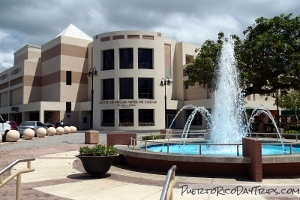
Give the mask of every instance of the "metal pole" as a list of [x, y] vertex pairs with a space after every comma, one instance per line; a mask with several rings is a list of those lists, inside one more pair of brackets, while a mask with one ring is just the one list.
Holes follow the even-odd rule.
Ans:
[[166, 88], [167, 84], [165, 79], [164, 83], [165, 91], [165, 129], [167, 129], [167, 99]]
[[91, 126], [92, 131], [93, 129], [93, 108], [94, 94], [94, 81], [93, 80], [94, 76], [92, 73], [91, 79], [92, 77], [92, 82], [91, 97], [91, 124], [90, 122]]
[[16, 200], [20, 200], [21, 198], [21, 174], [20, 172], [17, 176], [16, 191]]
[[279, 102], [279, 98], [278, 94], [279, 95], [277, 90], [276, 100], [277, 110], [277, 127], [279, 127], [279, 104], [278, 106]]

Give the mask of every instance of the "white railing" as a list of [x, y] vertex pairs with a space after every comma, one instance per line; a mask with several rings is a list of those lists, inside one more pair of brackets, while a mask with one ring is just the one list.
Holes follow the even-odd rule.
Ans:
[[[16, 160], [12, 163], [0, 171], [0, 188], [3, 186], [15, 177], [17, 177], [16, 190], [16, 200], [20, 200], [21, 198], [21, 174], [24, 173], [35, 171], [33, 170], [35, 169], [31, 167], [31, 161], [33, 161], [36, 159], [34, 158], [29, 158], [27, 159], [18, 159]], [[2, 180], [2, 176], [5, 172], [9, 170], [14, 166], [21, 162], [27, 162], [27, 168], [23, 169], [16, 170], [16, 172], [15, 172], [6, 178], [7, 179]]]
[[[169, 139], [165, 139], [165, 141], [161, 140], [147, 140], [137, 139], [131, 138], [131, 140], [130, 147], [134, 149], [142, 149], [146, 151], [148, 146], [156, 144], [161, 144], [167, 147], [167, 149], [165, 153], [169, 154], [170, 152], [170, 145], [174, 145], [178, 144], [185, 145], [190, 144], [195, 145], [199, 145], [199, 155], [202, 155], [202, 146], [236, 146], [237, 154], [238, 157], [240, 154], [240, 146], [242, 146], [242, 144], [219, 144], [209, 143], [197, 142], [189, 143], [187, 142], [183, 143], [179, 143], [179, 141], [173, 141]], [[138, 144], [139, 141], [139, 146]], [[141, 147], [143, 148], [140, 148]]]
[[[166, 134], [154, 134], [150, 140], [137, 139], [131, 138], [131, 140], [130, 147], [134, 149], [141, 149], [147, 151], [147, 147], [151, 145], [157, 144], [161, 144], [167, 147], [167, 149], [165, 153], [169, 154], [170, 152], [170, 146], [172, 145], [179, 144], [183, 145], [188, 144], [199, 145], [199, 155], [202, 155], [202, 147], [203, 145], [208, 146], [208, 145], [213, 146], [236, 146], [237, 157], [238, 156], [240, 156], [240, 149], [242, 145], [243, 144], [217, 144], [211, 143], [197, 142], [193, 141], [192, 143], [188, 142], [190, 141], [180, 142], [180, 140], [185, 140], [181, 138], [176, 138], [156, 139], [154, 138], [158, 135], [162, 135], [166, 136]], [[293, 145], [300, 145], [298, 141], [298, 135], [300, 135], [300, 134], [281, 134], [281, 136], [289, 135], [295, 135], [295, 138], [296, 142], [290, 142], [294, 140], [290, 140], [289, 142], [276, 143], [271, 141], [270, 142], [262, 143], [262, 145], [282, 145], [289, 146], [289, 154], [293, 154], [293, 153], [292, 149]], [[274, 137], [271, 139], [276, 139], [278, 142], [280, 138], [277, 133], [252, 133], [248, 135], [253, 138], [269, 138], [267, 137], [263, 137], [264, 136], [268, 136], [272, 135]], [[208, 133], [200, 133], [200, 135], [203, 135], [203, 139], [207, 139]], [[180, 134], [172, 134], [172, 136], [177, 135], [182, 135]], [[150, 135], [145, 135], [148, 136], [152, 136]]]
[[176, 182], [175, 177], [175, 171], [177, 167], [175, 166], [177, 165], [173, 165], [168, 171], [167, 175], [162, 192], [160, 198], [160, 200], [173, 200], [173, 188]]

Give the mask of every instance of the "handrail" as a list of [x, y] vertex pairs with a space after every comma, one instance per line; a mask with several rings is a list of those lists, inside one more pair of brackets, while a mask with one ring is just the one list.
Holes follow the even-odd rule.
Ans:
[[176, 165], [173, 165], [168, 171], [167, 175], [162, 192], [160, 198], [160, 200], [172, 200], [173, 198], [173, 188], [176, 182], [175, 177], [175, 170], [177, 169]]
[[[33, 161], [36, 159], [34, 158], [27, 158], [25, 159], [18, 159], [16, 160], [12, 163], [0, 171], [0, 188], [3, 186], [15, 177], [17, 176], [16, 193], [16, 200], [20, 200], [21, 198], [21, 174], [24, 173], [30, 172], [34, 171], [34, 168], [31, 167], [31, 161]], [[18, 170], [5, 179], [3, 181], [2, 179], [2, 175], [7, 171], [20, 162], [27, 162], [27, 168]]]
[[27, 158], [23, 159], [18, 159], [16, 160], [12, 163], [0, 171], [0, 175], [4, 174], [3, 173], [11, 168], [17, 164], [21, 162], [33, 161], [36, 159], [34, 158]]
[[[163, 144], [167, 145], [167, 152], [165, 153], [169, 154], [170, 153], [169, 150], [170, 149], [169, 146], [171, 144], [178, 144], [178, 141], [165, 141], [147, 140], [137, 139], [131, 138], [132, 141], [131, 144], [134, 143], [134, 145], [130, 147], [132, 147], [132, 149], [135, 149], [136, 144], [137, 146], [137, 141], [144, 143], [144, 150], [147, 151], [147, 143], [153, 144]], [[238, 145], [239, 146], [243, 145], [240, 143], [226, 143], [222, 144], [214, 143], [200, 143], [194, 142], [191, 144], [195, 145], [199, 145], [199, 155], [202, 155], [201, 147], [202, 145], [209, 146], [207, 145], [214, 146], [237, 146], [237, 150], [237, 156], [239, 156], [239, 149]], [[182, 143], [182, 145], [189, 144], [191, 143]]]

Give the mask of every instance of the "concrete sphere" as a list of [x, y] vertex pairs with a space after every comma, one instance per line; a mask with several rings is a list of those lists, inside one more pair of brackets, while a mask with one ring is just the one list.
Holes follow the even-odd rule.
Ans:
[[64, 129], [64, 134], [69, 134], [71, 130], [69, 126], [65, 126]]
[[34, 136], [35, 134], [33, 130], [29, 128], [28, 128], [24, 130], [23, 135], [24, 139], [27, 140], [31, 140]]
[[77, 130], [78, 129], [74, 126], [70, 126], [71, 131], [70, 129], [70, 131], [71, 133], [75, 133]]
[[49, 136], [54, 136], [56, 133], [56, 129], [53, 127], [49, 127], [47, 130], [48, 137]]
[[64, 132], [64, 128], [62, 127], [57, 127], [56, 130], [57, 135], [62, 135]]
[[6, 137], [6, 141], [14, 142], [18, 141], [20, 137], [20, 133], [18, 131], [14, 130], [10, 130], [7, 134]]
[[41, 128], [38, 128], [36, 132], [37, 132], [37, 137], [40, 137], [41, 138], [46, 136], [47, 132], [48, 131], [44, 128], [40, 127]]

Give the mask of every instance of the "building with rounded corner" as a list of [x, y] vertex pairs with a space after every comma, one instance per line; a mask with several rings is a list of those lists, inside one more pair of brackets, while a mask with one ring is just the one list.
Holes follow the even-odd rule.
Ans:
[[[197, 86], [186, 87], [183, 80], [187, 80], [186, 67], [196, 56], [195, 49], [201, 47], [194, 44], [179, 42], [165, 37], [163, 33], [147, 31], [119, 31], [103, 33], [91, 37], [75, 26], [71, 24], [53, 39], [41, 46], [33, 45], [27, 45], [15, 52], [14, 57], [14, 66], [0, 73], [0, 114], [7, 119], [13, 120], [19, 123], [28, 120], [37, 120], [43, 122], [58, 122], [63, 119], [65, 124], [74, 125], [79, 129], [114, 130], [157, 130], [168, 127], [172, 124], [173, 128], [183, 128], [187, 117], [191, 114], [192, 109], [181, 110], [185, 106], [191, 104], [198, 106], [203, 106], [208, 109], [213, 109], [214, 93], [210, 93], [207, 89]], [[249, 109], [254, 108], [261, 104], [265, 104], [270, 110], [275, 110], [272, 100], [265, 101], [265, 96], [253, 95], [246, 98], [246, 105]], [[192, 124], [192, 128], [202, 129], [207, 128], [207, 123], [201, 115], [197, 114]], [[173, 119], [179, 111], [181, 111], [176, 120], [172, 123]]]

